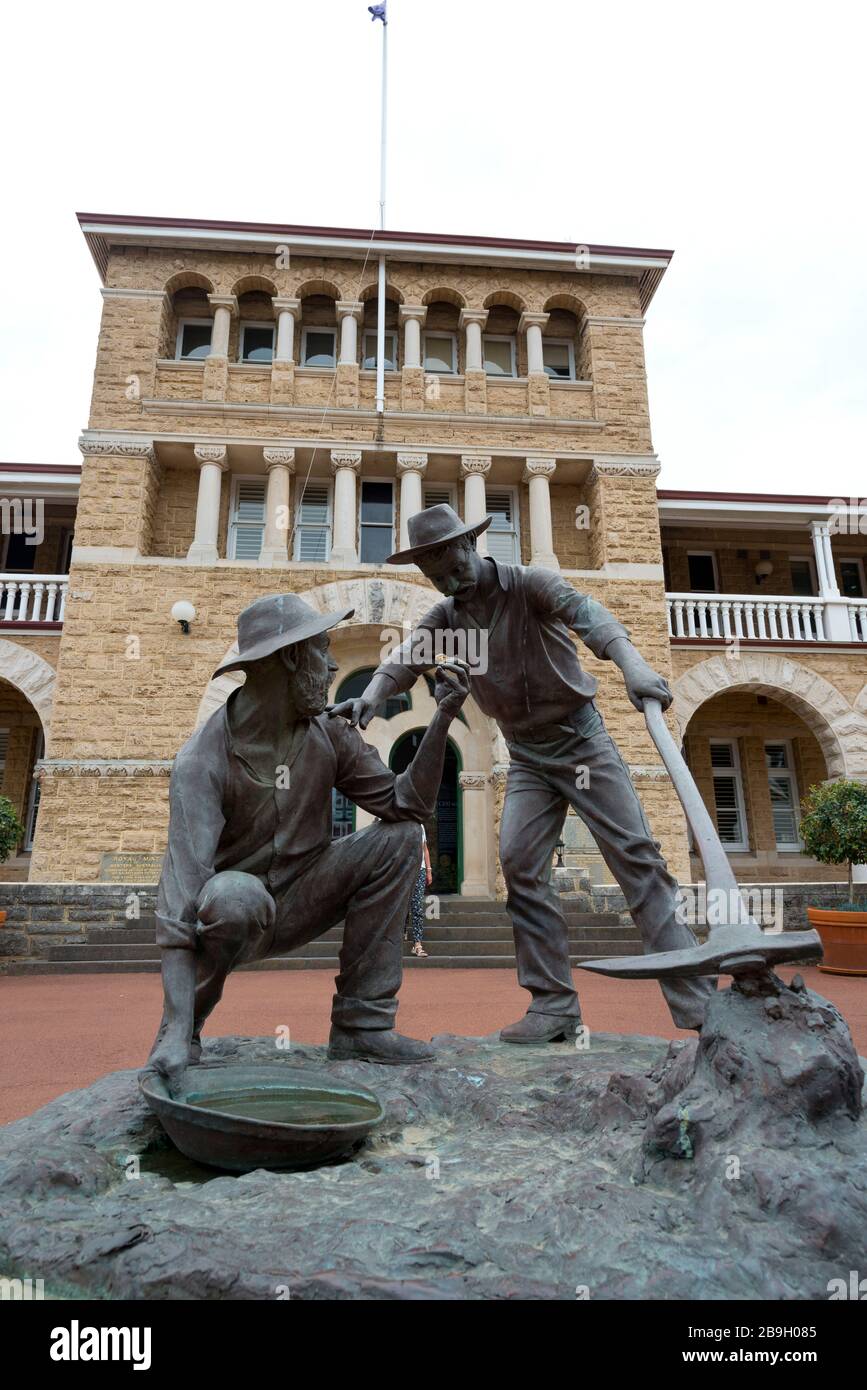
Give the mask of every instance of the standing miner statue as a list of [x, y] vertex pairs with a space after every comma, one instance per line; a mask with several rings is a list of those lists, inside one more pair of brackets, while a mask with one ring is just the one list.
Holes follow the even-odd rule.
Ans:
[[[671, 689], [634, 648], [624, 627], [597, 601], [576, 591], [557, 574], [544, 568], [502, 564], [477, 552], [476, 540], [493, 518], [466, 526], [449, 505], [436, 505], [408, 518], [409, 548], [388, 558], [393, 565], [414, 562], [444, 597], [423, 618], [412, 634], [380, 665], [361, 696], [328, 708], [364, 729], [384, 699], [408, 689], [457, 633], [484, 640], [465, 644], [486, 656], [471, 673], [470, 693], [482, 711], [498, 723], [511, 755], [500, 834], [500, 852], [514, 934], [519, 982], [533, 997], [526, 1017], [500, 1031], [503, 1042], [531, 1043], [574, 1036], [582, 1017], [570, 969], [567, 925], [549, 878], [553, 854], [570, 803], [589, 828], [608, 867], [620, 885], [648, 953], [695, 946], [694, 934], [677, 918], [677, 885], [661, 856], [624, 763], [593, 701], [598, 682], [581, 668], [569, 629], [599, 658], [614, 661], [621, 669], [631, 703], [641, 711], [644, 698], [671, 704]], [[705, 978], [676, 977], [660, 982], [675, 1024], [699, 1030], [714, 981]]]

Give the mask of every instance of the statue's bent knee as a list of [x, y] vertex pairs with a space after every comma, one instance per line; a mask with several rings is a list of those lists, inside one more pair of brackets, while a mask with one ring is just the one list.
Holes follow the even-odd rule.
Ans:
[[206, 882], [201, 891], [197, 904], [200, 937], [211, 940], [242, 944], [253, 941], [272, 929], [275, 920], [276, 908], [274, 900], [262, 883], [253, 875], [240, 871], [228, 870], [216, 874]]

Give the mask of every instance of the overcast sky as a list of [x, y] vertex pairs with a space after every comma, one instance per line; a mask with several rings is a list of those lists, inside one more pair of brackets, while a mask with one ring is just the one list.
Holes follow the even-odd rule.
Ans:
[[[855, 4], [750, 2], [573, 4], [568, 0], [389, 0], [390, 100], [388, 227], [670, 248], [677, 253], [650, 309], [646, 333], [652, 421], [664, 486], [867, 495], [864, 27]], [[86, 423], [101, 302], [98, 276], [73, 216], [79, 211], [372, 227], [378, 216], [380, 26], [371, 22], [364, 0], [260, 0], [253, 5], [154, 0], [135, 6], [82, 1], [77, 6], [18, 6], [6, 16], [7, 54], [1, 103], [6, 150], [0, 459], [35, 462], [76, 462], [78, 433]]]

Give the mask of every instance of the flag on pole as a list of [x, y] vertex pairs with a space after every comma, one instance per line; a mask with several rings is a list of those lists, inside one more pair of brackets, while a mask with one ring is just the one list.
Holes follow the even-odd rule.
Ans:
[[385, 3], [368, 6], [368, 10], [371, 15], [374, 22], [378, 19], [382, 21], [384, 25], [387, 24], [387, 16], [386, 12], [387, 0], [384, 0]]

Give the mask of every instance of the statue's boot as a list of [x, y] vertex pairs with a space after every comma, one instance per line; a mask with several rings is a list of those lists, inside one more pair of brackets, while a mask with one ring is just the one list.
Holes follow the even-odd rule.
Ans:
[[517, 1022], [502, 1029], [499, 1036], [501, 1041], [516, 1044], [528, 1044], [557, 1041], [566, 1041], [574, 1039], [581, 1024], [580, 1016], [553, 1014], [531, 1011]]
[[343, 1060], [364, 1061], [388, 1065], [396, 1065], [431, 1062], [436, 1056], [434, 1049], [421, 1041], [406, 1037], [391, 1029], [345, 1029], [332, 1024], [329, 1041], [328, 1056], [330, 1060]]

